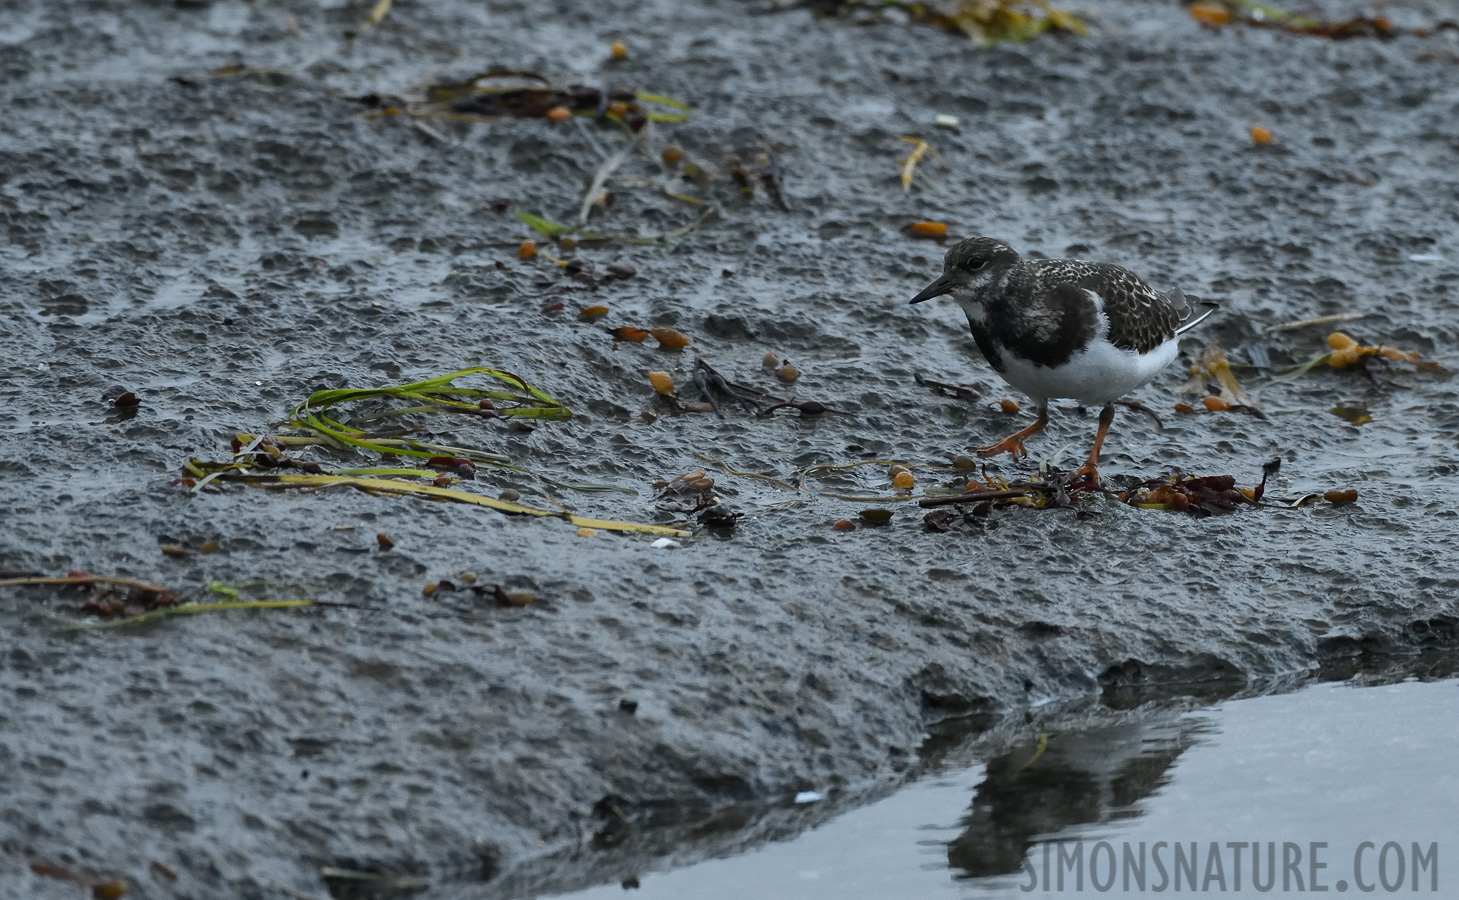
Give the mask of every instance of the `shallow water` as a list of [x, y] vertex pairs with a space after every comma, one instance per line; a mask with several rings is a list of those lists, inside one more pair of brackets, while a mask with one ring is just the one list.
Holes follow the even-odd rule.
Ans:
[[[1289, 694], [1242, 699], [1128, 726], [1048, 734], [1047, 749], [1035, 759], [1024, 746], [1005, 759], [929, 777], [787, 841], [668, 872], [635, 873], [639, 887], [628, 894], [617, 884], [556, 896], [595, 900], [619, 897], [713, 900], [743, 897], [858, 900], [913, 898], [960, 900], [1107, 895], [1136, 896], [1199, 892], [1229, 896], [1284, 896], [1376, 888], [1376, 892], [1452, 896], [1458, 878], [1449, 857], [1459, 845], [1459, 774], [1453, 766], [1456, 729], [1448, 713], [1459, 703], [1459, 681], [1364, 687], [1324, 683]], [[1175, 843], [1195, 864], [1199, 891], [1176, 861]], [[1145, 891], [1139, 890], [1138, 864], [1124, 865], [1126, 846], [1136, 861], [1145, 844]], [[1219, 844], [1217, 863], [1210, 863], [1212, 842]], [[1260, 851], [1253, 871], [1251, 845]]]

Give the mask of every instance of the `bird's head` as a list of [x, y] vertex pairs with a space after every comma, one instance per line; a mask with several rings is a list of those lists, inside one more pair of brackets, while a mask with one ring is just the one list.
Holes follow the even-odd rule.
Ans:
[[950, 249], [945, 256], [943, 273], [909, 302], [916, 304], [948, 293], [961, 302], [975, 302], [985, 287], [991, 284], [1020, 259], [1019, 254], [1004, 242], [988, 237], [976, 237], [963, 240]]

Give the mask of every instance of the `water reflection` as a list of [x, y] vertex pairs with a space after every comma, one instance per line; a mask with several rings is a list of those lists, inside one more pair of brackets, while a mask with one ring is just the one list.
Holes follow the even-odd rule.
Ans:
[[[1046, 738], [1033, 721], [952, 739], [944, 734], [926, 747], [934, 773], [866, 806], [846, 812], [831, 808], [798, 811], [769, 809], [735, 841], [720, 832], [714, 848], [676, 844], [673, 830], [633, 837], [620, 848], [612, 875], [586, 858], [576, 859], [579, 879], [614, 877], [614, 883], [570, 894], [583, 900], [625, 898], [620, 880], [633, 887], [632, 900], [775, 898], [856, 900], [893, 897], [962, 900], [1020, 897], [1094, 896], [1101, 892], [1086, 879], [1081, 890], [1046, 890], [1042, 878], [1031, 894], [1026, 859], [1038, 870], [1043, 847], [1057, 841], [1111, 842], [1115, 846], [1180, 842], [1203, 862], [1191, 871], [1206, 878], [1208, 849], [1217, 846], [1229, 861], [1231, 841], [1289, 853], [1286, 843], [1301, 844], [1307, 878], [1311, 842], [1326, 842], [1325, 887], [1355, 877], [1354, 856], [1370, 841], [1364, 876], [1372, 884], [1381, 849], [1401, 844], [1413, 870], [1431, 848], [1459, 845], [1459, 824], [1449, 812], [1459, 804], [1459, 774], [1452, 765], [1454, 729], [1445, 712], [1459, 705], [1459, 680], [1373, 685], [1318, 684], [1293, 693], [1228, 700], [1209, 707], [1142, 707], [1089, 711], [1083, 719], [1045, 717]], [[1253, 891], [1250, 848], [1245, 855], [1244, 891]], [[674, 867], [698, 851], [700, 862]], [[1262, 880], [1273, 876], [1263, 855]]]
[[962, 833], [948, 845], [948, 861], [953, 870], [966, 878], [1011, 874], [1019, 871], [1036, 835], [1052, 834], [1073, 826], [1111, 821], [1139, 814], [1135, 805], [1163, 784], [1170, 766], [1207, 725], [1201, 720], [1170, 714], [1153, 720], [1058, 734], [1028, 741], [987, 763], [985, 777], [977, 788]]

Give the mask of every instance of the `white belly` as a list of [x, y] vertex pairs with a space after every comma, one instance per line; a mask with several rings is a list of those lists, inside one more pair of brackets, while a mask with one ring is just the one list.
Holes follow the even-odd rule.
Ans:
[[1029, 395], [1036, 401], [1051, 399], [1073, 399], [1088, 404], [1102, 404], [1120, 397], [1146, 383], [1174, 360], [1178, 349], [1178, 339], [1171, 339], [1145, 355], [1119, 349], [1104, 341], [1096, 341], [1087, 349], [1075, 355], [1063, 366], [1056, 368], [1037, 366], [1006, 352], [1001, 358], [1006, 370], [1000, 375], [1013, 387]]

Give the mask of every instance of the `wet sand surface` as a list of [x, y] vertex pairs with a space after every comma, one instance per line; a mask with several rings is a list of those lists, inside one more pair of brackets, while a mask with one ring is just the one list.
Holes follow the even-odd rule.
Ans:
[[[1251, 684], [1292, 685], [1324, 666], [1454, 646], [1459, 404], [1446, 380], [1402, 365], [1270, 381], [1270, 370], [1237, 369], [1266, 415], [1173, 414], [1184, 363], [1133, 395], [1163, 413], [1166, 429], [1122, 410], [1102, 458], [1105, 475], [1228, 474], [1253, 485], [1268, 459], [1284, 460], [1269, 492], [1286, 497], [1356, 487], [1359, 502], [1201, 518], [1097, 502], [1088, 511], [994, 510], [982, 535], [928, 533], [915, 502], [838, 500], [822, 494], [896, 497], [880, 464], [812, 478], [801, 492], [721, 471], [695, 454], [793, 483], [806, 467], [882, 459], [929, 467], [1022, 426], [951, 302], [905, 305], [940, 269], [943, 246], [902, 233], [911, 220], [947, 221], [954, 235], [996, 234], [1023, 251], [1113, 261], [1224, 309], [1185, 349], [1219, 343], [1233, 361], [1288, 366], [1325, 352], [1326, 327], [1267, 334], [1268, 325], [1336, 313], [1366, 313], [1345, 331], [1451, 364], [1459, 317], [1459, 64], [1448, 36], [1334, 42], [1246, 28], [1202, 30], [1179, 4], [1088, 2], [1092, 33], [982, 49], [934, 28], [741, 3], [404, 3], [352, 42], [364, 5], [220, 2], [23, 4], [0, 22], [0, 225], [0, 483], [5, 574], [121, 573], [188, 590], [215, 581], [347, 606], [203, 614], [122, 630], [74, 629], [83, 594], [4, 588], [0, 666], [0, 877], [39, 897], [74, 897], [76, 886], [29, 874], [38, 858], [93, 877], [123, 876], [144, 896], [278, 897], [277, 883], [322, 896], [321, 867], [421, 877], [441, 896], [533, 895], [756, 845], [887, 792], [969, 733], [988, 751], [1045, 718], [1095, 716], [1147, 691], [1229, 692]], [[233, 434], [265, 429], [316, 388], [397, 384], [480, 364], [515, 372], [572, 408], [574, 418], [521, 434], [489, 421], [426, 421], [444, 443], [486, 447], [557, 481], [607, 483], [637, 494], [546, 491], [585, 517], [670, 523], [651, 484], [702, 467], [743, 518], [730, 535], [702, 533], [667, 551], [638, 536], [580, 537], [569, 523], [346, 491], [274, 492], [236, 486], [195, 494], [173, 483], [188, 458], [226, 459]], [[638, 272], [591, 290], [545, 258], [516, 259], [526, 229], [512, 209], [571, 221], [600, 159], [582, 128], [538, 119], [477, 123], [363, 117], [359, 94], [403, 94], [494, 66], [538, 71], [559, 82], [624, 83], [690, 104], [688, 123], [655, 125], [649, 150], [674, 142], [709, 173], [715, 216], [672, 242], [579, 247], [576, 257]], [[647, 371], [668, 370], [687, 396], [695, 358], [740, 381], [854, 415], [675, 414], [648, 386]], [[700, 214], [635, 178], [668, 178], [651, 155], [619, 168], [592, 226], [614, 234], [662, 235]], [[1044, 458], [1072, 468], [1094, 432], [1094, 417], [1062, 405], [1026, 461], [995, 460], [989, 475], [1027, 478]], [[503, 609], [460, 591], [423, 595], [425, 584], [465, 573], [535, 591], [532, 605]], [[782, 172], [788, 210], [762, 189], [742, 195], [726, 167], [769, 153]], [[482, 466], [472, 489], [548, 506], [539, 479]], [[678, 353], [612, 338], [616, 326], [676, 327], [694, 342]], [[909, 196], [897, 179], [906, 134], [936, 146]], [[895, 509], [889, 525], [841, 533], [829, 525], [870, 505]], [[916, 375], [982, 388], [979, 402], [935, 395]], [[1435, 22], [1445, 6], [1391, 3], [1400, 25]], [[789, 388], [761, 366], [770, 351], [804, 372]], [[585, 122], [605, 153], [626, 145], [620, 129]], [[216, 541], [218, 553], [171, 557], [159, 547]], [[1361, 406], [1373, 420], [1357, 427], [1328, 410]], [[953, 471], [918, 470], [919, 488], [953, 480]], [[142, 398], [133, 414], [106, 402], [125, 390]], [[812, 788], [828, 799], [803, 809], [788, 799]], [[600, 302], [612, 311], [594, 324], [575, 313]], [[1253, 124], [1273, 130], [1273, 146], [1252, 146]]]

